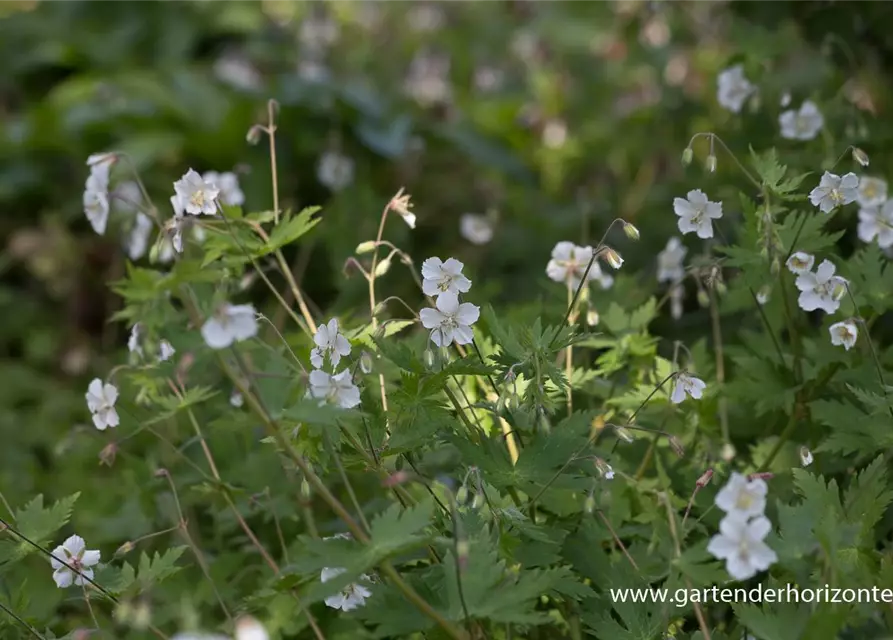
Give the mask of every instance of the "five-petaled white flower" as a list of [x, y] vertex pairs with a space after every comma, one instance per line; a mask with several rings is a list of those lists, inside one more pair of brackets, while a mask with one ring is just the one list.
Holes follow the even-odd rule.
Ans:
[[552, 251], [550, 260], [547, 265], [546, 272], [549, 278], [557, 282], [567, 283], [573, 288], [577, 288], [580, 284], [588, 266], [591, 260], [592, 264], [586, 277], [588, 281], [598, 280], [603, 289], [608, 289], [613, 283], [613, 276], [603, 273], [598, 262], [593, 260], [593, 248], [589, 246], [581, 247], [567, 241], [557, 242]]
[[255, 336], [258, 331], [258, 325], [255, 308], [251, 305], [233, 305], [226, 303], [219, 307], [216, 311], [204, 324], [201, 329], [201, 333], [207, 345], [213, 349], [223, 349], [236, 342], [245, 340]]
[[160, 362], [164, 362], [170, 359], [176, 352], [176, 351], [169, 341], [162, 339], [159, 344], [159, 351], [158, 358]]
[[674, 385], [670, 399], [675, 404], [681, 403], [687, 394], [694, 399], [700, 399], [706, 386], [704, 381], [696, 377], [690, 375], [684, 372], [680, 372], [675, 376]]
[[118, 396], [118, 390], [113, 384], [104, 383], [96, 377], [89, 385], [86, 397], [88, 408], [92, 415], [93, 422], [97, 429], [104, 430], [108, 427], [118, 427], [119, 419], [115, 406]]
[[430, 338], [433, 343], [439, 347], [449, 346], [452, 342], [461, 345], [472, 343], [474, 337], [471, 325], [477, 321], [480, 315], [479, 307], [470, 303], [459, 303], [457, 293], [447, 291], [438, 296], [435, 303], [436, 308], [425, 308], [420, 311], [420, 318], [424, 327], [431, 330]]
[[422, 264], [421, 271], [423, 278], [422, 288], [424, 293], [429, 296], [438, 296], [447, 292], [457, 294], [466, 293], [470, 290], [472, 282], [461, 273], [465, 265], [454, 258], [449, 258], [445, 261], [441, 261], [439, 257], [432, 257], [425, 260]]
[[463, 237], [470, 242], [477, 245], [487, 244], [492, 240], [494, 233], [493, 225], [487, 216], [470, 213], [466, 213], [461, 216], [460, 221], [460, 232]]
[[824, 125], [824, 118], [813, 101], [805, 100], [799, 110], [787, 110], [779, 116], [782, 138], [806, 141], [815, 138]]
[[765, 544], [764, 540], [771, 529], [771, 522], [764, 516], [759, 516], [749, 521], [739, 515], [727, 515], [720, 523], [720, 533], [712, 537], [706, 549], [715, 557], [726, 561], [726, 569], [732, 578], [739, 580], [745, 580], [768, 568], [777, 561], [777, 554]]
[[321, 157], [317, 169], [317, 177], [320, 183], [333, 191], [339, 191], [345, 188], [353, 181], [354, 173], [354, 161], [349, 157], [332, 150], [325, 152]]
[[858, 213], [859, 220], [857, 228], [858, 237], [865, 242], [871, 242], [876, 239], [878, 246], [884, 250], [893, 246], [893, 200], [888, 200], [881, 205], [862, 208]]
[[744, 75], [743, 65], [738, 64], [724, 70], [718, 76], [718, 91], [717, 95], [720, 105], [735, 113], [739, 113], [744, 103], [754, 92], [756, 88]]
[[803, 252], [798, 251], [791, 254], [786, 263], [787, 268], [793, 273], [798, 275], [812, 270], [815, 259], [813, 255]]
[[353, 383], [349, 369], [345, 369], [339, 373], [332, 375], [317, 369], [311, 372], [309, 378], [311, 395], [315, 398], [320, 399], [322, 404], [328, 403], [347, 409], [357, 406], [361, 401], [359, 388]]
[[[372, 595], [371, 591], [364, 586], [358, 583], [351, 583], [345, 587], [337, 594], [330, 596], [325, 599], [325, 604], [332, 608], [339, 609], [346, 612], [353, 610], [364, 605], [366, 599]], [[321, 572], [321, 582], [326, 582], [344, 573], [347, 569], [339, 568], [323, 568]], [[360, 579], [369, 580], [368, 576], [363, 575]]]
[[175, 211], [180, 207], [185, 213], [193, 215], [214, 215], [217, 211], [217, 199], [221, 190], [215, 185], [204, 180], [201, 175], [190, 168], [182, 178], [174, 183], [175, 194], [178, 202], [174, 204]]
[[807, 271], [798, 275], [795, 283], [800, 292], [798, 303], [801, 308], [806, 311], [813, 311], [820, 308], [829, 314], [836, 312], [840, 305], [840, 299], [845, 292], [846, 279], [835, 275], [835, 265], [828, 260], [824, 260], [818, 267], [815, 272]]
[[325, 358], [328, 357], [333, 367], [337, 367], [342, 357], [350, 354], [351, 347], [348, 341], [340, 332], [337, 318], [333, 318], [327, 323], [319, 326], [313, 340], [317, 346], [311, 351], [310, 360], [314, 367], [319, 368], [323, 366]]
[[674, 199], [674, 213], [679, 216], [678, 227], [683, 234], [695, 232], [699, 238], [706, 239], [713, 237], [712, 220], [722, 218], [722, 202], [710, 202], [701, 190], [697, 189], [688, 192], [686, 200], [678, 197]]
[[848, 173], [841, 177], [826, 171], [823, 175], [818, 186], [813, 189], [809, 195], [810, 202], [826, 215], [839, 206], [851, 203], [856, 200], [858, 194], [859, 178], [855, 173]]
[[126, 240], [126, 251], [131, 260], [137, 260], [143, 257], [147, 252], [152, 231], [153, 225], [151, 218], [142, 212], [137, 212], [132, 226]]
[[736, 515], [746, 518], [762, 515], [765, 509], [768, 487], [764, 479], [758, 478], [750, 480], [745, 476], [737, 472], [733, 472], [727, 483], [717, 494], [715, 498], [715, 505], [728, 514]]
[[858, 337], [858, 330], [857, 325], [853, 319], [849, 319], [844, 321], [833, 324], [829, 327], [832, 345], [839, 346], [844, 346], [847, 351], [854, 346]]
[[658, 282], [678, 282], [684, 278], [684, 269], [683, 262], [688, 250], [682, 243], [679, 238], [674, 236], [669, 239], [664, 250], [658, 254], [658, 272], [657, 276]]
[[215, 186], [219, 191], [219, 199], [222, 204], [230, 206], [241, 206], [244, 202], [244, 195], [239, 184], [238, 177], [232, 172], [225, 172], [219, 173], [215, 171], [208, 171], [202, 177], [203, 181], [207, 184]]
[[54, 571], [53, 578], [58, 588], [65, 588], [75, 585], [80, 586], [86, 584], [85, 576], [89, 579], [93, 579], [94, 573], [92, 568], [100, 561], [100, 550], [87, 550], [85, 542], [80, 536], [72, 535], [53, 551], [50, 561]]
[[881, 178], [866, 176], [862, 176], [859, 182], [858, 193], [856, 199], [860, 206], [865, 207], [872, 207], [881, 205], [887, 200], [888, 186], [887, 182]]

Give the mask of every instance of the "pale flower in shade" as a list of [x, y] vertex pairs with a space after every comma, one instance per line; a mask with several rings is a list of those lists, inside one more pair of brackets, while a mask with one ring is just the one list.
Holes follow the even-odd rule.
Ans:
[[832, 345], [837, 346], [843, 346], [847, 351], [855, 346], [858, 336], [858, 328], [856, 323], [852, 318], [844, 321], [833, 324], [829, 327], [829, 331]]
[[859, 210], [858, 215], [859, 221], [857, 227], [857, 232], [859, 239], [866, 243], [876, 241], [880, 248], [887, 249], [893, 246], [893, 200], [888, 200], [880, 206], [865, 207]]
[[169, 341], [162, 339], [159, 344], [159, 348], [158, 359], [160, 362], [164, 362], [170, 359], [176, 352], [176, 351]]
[[133, 325], [127, 344], [128, 350], [131, 353], [135, 353], [142, 356], [143, 352], [141, 341], [141, 326], [139, 322]]
[[467, 240], [473, 244], [478, 245], [483, 245], [488, 243], [492, 240], [494, 233], [493, 226], [487, 216], [477, 214], [467, 213], [461, 216], [460, 221], [460, 234]]
[[104, 234], [106, 229], [110, 210], [108, 194], [106, 190], [107, 186], [102, 184], [92, 175], [87, 179], [82, 200], [85, 215], [96, 233], [100, 235]]
[[454, 342], [459, 345], [470, 344], [474, 338], [472, 326], [480, 316], [480, 308], [472, 303], [459, 303], [457, 293], [447, 291], [438, 296], [435, 302], [436, 308], [426, 308], [421, 310], [419, 315], [423, 326], [431, 331], [430, 336], [431, 341], [439, 347], [445, 347]]
[[332, 191], [340, 191], [352, 183], [354, 176], [354, 163], [351, 158], [336, 151], [331, 150], [324, 153], [320, 159], [317, 168], [317, 177], [320, 183], [327, 187]]
[[762, 515], [765, 509], [768, 487], [765, 480], [758, 478], [750, 479], [739, 473], [733, 472], [728, 482], [716, 495], [715, 505], [728, 514], [734, 514], [746, 518]]
[[887, 200], [888, 186], [887, 182], [880, 178], [868, 176], [862, 176], [859, 181], [859, 185], [856, 200], [861, 207], [873, 207], [881, 205]]
[[814, 460], [813, 455], [809, 448], [805, 446], [801, 446], [799, 450], [799, 454], [802, 466], [807, 467], [811, 465]]
[[739, 113], [744, 103], [754, 92], [756, 88], [744, 75], [743, 65], [739, 64], [726, 69], [719, 74], [717, 81], [718, 87], [717, 94], [718, 102], [727, 109], [735, 113]]
[[134, 221], [126, 240], [126, 250], [128, 255], [131, 260], [138, 260], [144, 256], [148, 249], [153, 227], [153, 223], [150, 217], [139, 211], [135, 217]]
[[674, 198], [674, 213], [679, 217], [678, 226], [681, 233], [685, 234], [693, 232], [700, 238], [704, 239], [713, 238], [712, 220], [722, 218], [722, 203], [709, 201], [704, 193], [700, 189], [689, 191], [686, 198]]
[[214, 185], [219, 191], [219, 199], [222, 204], [229, 206], [241, 206], [245, 200], [244, 195], [240, 187], [238, 178], [234, 172], [224, 172], [208, 171], [201, 177], [206, 184]]
[[315, 348], [311, 351], [310, 360], [314, 367], [321, 368], [326, 358], [330, 361], [333, 367], [337, 367], [342, 357], [351, 354], [351, 345], [340, 331], [337, 318], [331, 318], [328, 323], [319, 326], [314, 336]]
[[402, 187], [392, 198], [388, 205], [388, 209], [397, 213], [411, 229], [415, 229], [417, 217], [412, 211], [411, 194], [405, 193]]
[[94, 576], [93, 566], [97, 565], [100, 559], [100, 550], [87, 550], [85, 542], [80, 536], [72, 535], [59, 546], [54, 549], [50, 560], [53, 571], [53, 578], [58, 588], [66, 588], [74, 585], [81, 586], [87, 584], [86, 578], [92, 580]]
[[675, 404], [681, 403], [687, 395], [694, 399], [701, 399], [706, 385], [704, 381], [685, 372], [680, 372], [675, 376], [673, 388], [670, 399]]
[[[339, 593], [325, 598], [325, 604], [332, 608], [348, 612], [364, 605], [367, 598], [371, 597], [372, 594], [370, 590], [361, 584], [357, 583], [351, 583], [343, 588]], [[327, 582], [346, 572], [346, 569], [340, 568], [323, 568], [321, 572], [321, 582]], [[363, 575], [361, 579], [368, 581], [368, 576]]]
[[836, 312], [840, 305], [840, 299], [845, 292], [846, 280], [835, 275], [836, 265], [825, 259], [814, 272], [807, 271], [798, 275], [795, 283], [800, 292], [798, 304], [802, 310], [813, 311], [817, 309], [821, 309], [830, 314]]
[[349, 369], [345, 369], [339, 373], [332, 375], [320, 370], [313, 370], [309, 377], [311, 395], [320, 400], [322, 404], [331, 404], [347, 409], [360, 405], [361, 400], [359, 388], [353, 383]]
[[179, 205], [185, 213], [193, 215], [214, 215], [217, 211], [217, 201], [220, 191], [218, 187], [205, 181], [202, 176], [190, 168], [182, 178], [174, 183], [175, 194], [178, 201], [174, 206], [176, 211]]
[[813, 255], [803, 252], [798, 251], [791, 254], [786, 263], [787, 268], [793, 273], [797, 275], [811, 271], [813, 267], [815, 259]]
[[727, 515], [720, 523], [720, 533], [712, 537], [706, 549], [717, 559], [726, 560], [726, 569], [730, 576], [737, 580], [745, 580], [768, 568], [777, 561], [777, 554], [763, 542], [771, 529], [771, 522], [764, 516], [759, 516], [749, 521], [739, 515]]
[[109, 427], [118, 427], [119, 419], [115, 406], [118, 396], [118, 390], [114, 385], [102, 382], [98, 377], [89, 383], [86, 399], [88, 408], [92, 415], [93, 423], [97, 429], [104, 430]]
[[551, 258], [547, 265], [546, 272], [549, 278], [557, 282], [567, 283], [573, 288], [577, 288], [580, 284], [588, 266], [591, 260], [592, 265], [586, 277], [588, 281], [598, 281], [603, 289], [609, 288], [613, 283], [613, 277], [602, 272], [598, 263], [592, 260], [594, 250], [589, 246], [581, 247], [567, 241], [563, 241], [556, 244], [552, 251]]
[[261, 623], [252, 617], [248, 616], [243, 616], [237, 620], [235, 628], [235, 636], [234, 640], [269, 640], [269, 634]]
[[841, 177], [826, 171], [820, 180], [819, 185], [812, 190], [809, 195], [810, 202], [826, 215], [838, 207], [855, 201], [858, 195], [859, 177], [853, 173], [848, 173]]
[[421, 271], [423, 278], [422, 288], [426, 296], [438, 296], [449, 291], [455, 294], [466, 293], [470, 290], [472, 282], [461, 273], [465, 265], [454, 258], [448, 258], [445, 262], [437, 257], [431, 257], [422, 262]]
[[805, 100], [798, 111], [788, 110], [779, 115], [779, 122], [781, 129], [782, 138], [805, 141], [815, 138], [824, 125], [824, 118], [813, 101]]
[[202, 336], [206, 344], [213, 349], [222, 349], [228, 347], [234, 343], [252, 338], [258, 333], [258, 325], [255, 308], [251, 305], [233, 305], [226, 303], [218, 308], [215, 312], [204, 324], [201, 329]]
[[683, 279], [685, 274], [683, 263], [688, 250], [682, 243], [678, 237], [671, 237], [668, 241], [665, 248], [658, 255], [658, 272], [657, 276], [658, 282], [677, 282]]

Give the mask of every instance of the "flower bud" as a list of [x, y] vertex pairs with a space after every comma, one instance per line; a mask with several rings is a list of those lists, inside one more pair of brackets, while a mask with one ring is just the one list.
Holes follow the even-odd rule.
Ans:
[[464, 570], [467, 566], [470, 553], [470, 544], [467, 540], [464, 539], [457, 541], [456, 546], [457, 557], [460, 568]]
[[102, 449], [99, 455], [100, 461], [99, 463], [110, 467], [114, 463], [118, 449], [117, 443], [111, 442]]
[[476, 493], [473, 498], [471, 506], [475, 510], [479, 509], [483, 506], [484, 502], [484, 498], [482, 494]]
[[391, 488], [406, 483], [411, 477], [408, 471], [400, 470], [384, 479], [382, 482], [382, 487]]
[[463, 484], [458, 490], [456, 496], [456, 500], [458, 504], [463, 505], [467, 501], [468, 497], [468, 492], [467, 488]]
[[714, 282], [714, 289], [720, 296], [724, 295], [727, 291], [727, 286], [722, 280], [718, 280]]
[[123, 556], [127, 554], [134, 549], [135, 545], [130, 541], [127, 541], [121, 545], [114, 553], [114, 557], [119, 557]]
[[614, 472], [612, 467], [606, 462], [600, 458], [595, 458], [595, 461], [594, 461], [596, 468], [602, 477], [607, 480], [612, 480], [614, 476]]
[[692, 162], [693, 156], [693, 151], [691, 147], [687, 147], [683, 152], [682, 157], [682, 163], [687, 166]]
[[258, 144], [260, 140], [263, 131], [263, 127], [261, 125], [255, 124], [248, 131], [246, 135], [246, 142], [252, 146]]
[[309, 500], [311, 496], [311, 488], [306, 478], [302, 478], [300, 490], [302, 496], [305, 500]]
[[376, 266], [374, 272], [374, 276], [378, 277], [386, 274], [390, 268], [391, 264], [391, 260], [389, 256], [379, 262]]
[[634, 436], [630, 430], [622, 426], [615, 426], [614, 431], [618, 438], [626, 443], [632, 443], [634, 440]]
[[588, 494], [584, 502], [584, 509], [585, 513], [590, 514], [594, 513], [595, 507], [595, 500], [593, 494]]
[[131, 619], [131, 624], [134, 629], [139, 630], [147, 629], [151, 623], [151, 610], [148, 603], [145, 601], [140, 601], [133, 608]]
[[759, 305], [765, 305], [770, 298], [771, 291], [771, 287], [768, 285], [764, 285], [756, 294], [756, 299]]
[[424, 361], [427, 367], [432, 368], [435, 363], [435, 357], [434, 352], [430, 348], [426, 348], [424, 352]]
[[374, 250], [376, 246], [376, 242], [372, 240], [363, 242], [358, 245], [355, 250], [355, 254], [362, 254], [370, 252]]
[[611, 267], [615, 269], [619, 269], [623, 265], [623, 260], [619, 253], [610, 247], [606, 247], [603, 254], [605, 259]]
[[706, 164], [706, 170], [711, 173], [713, 173], [716, 171], [717, 163], [717, 157], [713, 154], [707, 155]]
[[857, 162], [863, 167], [869, 166], [869, 158], [866, 152], [859, 148], [853, 146], [852, 153], [853, 159]]
[[773, 276], [777, 276], [781, 268], [781, 264], [780, 259], [776, 256], [772, 261], [770, 265], [770, 271]]
[[838, 301], [843, 298], [846, 293], [847, 289], [846, 284], [839, 282], [834, 286], [832, 292], [832, 296], [835, 301]]
[[684, 448], [680, 440], [675, 436], [671, 436], [668, 440], [668, 444], [675, 454], [681, 458], [685, 456]]
[[248, 616], [243, 616], [236, 622], [235, 631], [235, 640], [269, 640], [269, 634], [261, 623], [252, 617]]
[[360, 367], [361, 371], [365, 374], [371, 373], [373, 365], [372, 356], [368, 352], [364, 351], [361, 355], [360, 360]]
[[597, 326], [600, 320], [599, 313], [594, 309], [590, 309], [587, 313], [586, 318], [587, 324], [590, 326]]
[[723, 460], [727, 462], [731, 461], [736, 456], [736, 449], [731, 443], [727, 443], [723, 445], [720, 455]]
[[760, 472], [758, 473], [751, 474], [748, 476], [748, 480], [754, 480], [758, 479], [763, 480], [768, 480], [774, 478], [774, 473], [768, 472]]
[[696, 482], [696, 486], [700, 489], [705, 487], [709, 483], [711, 479], [714, 474], [713, 470], [708, 468], [698, 479]]
[[167, 469], [163, 468], [160, 468], [155, 471], [154, 476], [157, 478], [169, 477], [169, 473]]
[[630, 223], [623, 220], [623, 229], [628, 238], [635, 241], [639, 240], [640, 236], [640, 233], [637, 227]]
[[699, 289], [697, 293], [697, 299], [698, 303], [701, 307], [705, 307], [709, 306], [709, 297], [706, 291]]
[[806, 447], [802, 446], [799, 451], [799, 453], [802, 467], [808, 467], [814, 460], [812, 452]]

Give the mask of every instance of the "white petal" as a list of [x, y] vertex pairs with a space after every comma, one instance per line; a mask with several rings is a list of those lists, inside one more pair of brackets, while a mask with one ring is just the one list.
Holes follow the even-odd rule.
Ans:
[[53, 578], [58, 588], [65, 588], [69, 587], [73, 584], [74, 576], [71, 570], [63, 566], [63, 567], [54, 571]]
[[456, 319], [461, 325], [472, 325], [480, 318], [480, 308], [476, 305], [469, 303], [462, 303], [458, 308]]
[[439, 311], [445, 315], [449, 316], [453, 316], [458, 312], [459, 306], [458, 295], [450, 291], [448, 291], [437, 297], [436, 306]]
[[419, 314], [423, 327], [430, 329], [440, 326], [444, 321], [445, 317], [441, 312], [436, 309], [429, 308], [425, 308], [420, 310]]
[[227, 327], [226, 327], [215, 317], [210, 317], [201, 328], [201, 334], [206, 344], [213, 349], [222, 349], [228, 347], [233, 343], [234, 337]]
[[100, 560], [101, 555], [99, 550], [88, 550], [84, 552], [81, 561], [82, 565], [88, 567], [96, 565]]

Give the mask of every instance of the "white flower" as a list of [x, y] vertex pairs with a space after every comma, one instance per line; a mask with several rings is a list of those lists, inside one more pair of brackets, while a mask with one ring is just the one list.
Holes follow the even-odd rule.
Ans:
[[131, 260], [137, 260], [143, 257], [147, 252], [153, 227], [153, 223], [151, 218], [142, 212], [137, 212], [126, 242], [126, 251]]
[[745, 518], [762, 515], [766, 505], [766, 496], [768, 489], [766, 482], [758, 478], [751, 480], [739, 473], [733, 472], [728, 482], [715, 496], [715, 505], [728, 514], [735, 514]]
[[681, 403], [685, 398], [686, 394], [695, 399], [701, 398], [706, 385], [701, 379], [691, 376], [684, 372], [680, 372], [675, 377], [673, 390], [670, 399], [675, 404]]
[[720, 523], [720, 532], [710, 540], [707, 549], [715, 558], [726, 560], [726, 569], [732, 578], [739, 580], [745, 580], [768, 568], [777, 561], [777, 554], [762, 541], [771, 529], [771, 524], [765, 516], [756, 517], [749, 522], [739, 516], [727, 515]]
[[448, 258], [445, 262], [436, 257], [430, 257], [422, 263], [421, 271], [423, 278], [423, 292], [429, 296], [437, 296], [449, 291], [455, 294], [466, 293], [470, 290], [472, 282], [461, 273], [465, 265], [454, 258]]
[[[557, 282], [569, 282], [572, 288], [577, 288], [580, 284], [587, 267], [593, 256], [593, 248], [588, 246], [584, 247], [576, 246], [571, 242], [563, 241], [556, 244], [552, 251], [551, 258], [547, 265], [546, 272], [549, 278]], [[594, 260], [587, 276], [588, 281], [598, 280], [604, 290], [608, 288], [613, 284], [613, 277], [602, 272], [599, 264]]]
[[[347, 612], [364, 605], [366, 599], [372, 595], [369, 589], [358, 583], [353, 583], [346, 586], [340, 593], [330, 596], [325, 599], [325, 603], [327, 606]], [[326, 582], [344, 573], [347, 569], [339, 568], [323, 568], [321, 572], [321, 582]], [[360, 579], [369, 580], [368, 576], [363, 575]]]
[[118, 389], [113, 385], [108, 383], [104, 384], [100, 379], [96, 378], [89, 384], [86, 396], [88, 408], [92, 414], [93, 422], [97, 429], [104, 430], [108, 427], [116, 427], [119, 423], [119, 417], [115, 408], [115, 404], [118, 396]]
[[858, 329], [856, 323], [851, 319], [833, 324], [829, 328], [832, 346], [844, 346], [847, 351], [855, 345], [858, 335]]
[[744, 74], [743, 65], [738, 64], [731, 67], [721, 72], [718, 76], [718, 90], [717, 97], [719, 102], [722, 106], [735, 113], [739, 113], [744, 103], [747, 99], [756, 89], [754, 85], [748, 81]]
[[810, 192], [809, 197], [812, 204], [820, 209], [826, 215], [839, 206], [851, 203], [856, 200], [858, 194], [859, 178], [853, 173], [848, 173], [841, 177], [826, 171], [823, 175], [818, 186]]
[[231, 394], [229, 401], [232, 407], [238, 408], [242, 407], [244, 403], [244, 399], [242, 395], [239, 391], [234, 389]]
[[810, 140], [815, 138], [824, 125], [824, 119], [817, 107], [812, 101], [806, 100], [802, 104], [799, 111], [787, 110], [779, 116], [782, 137], [795, 140]]
[[798, 251], [791, 254], [786, 263], [787, 268], [793, 273], [797, 275], [811, 271], [813, 267], [815, 259], [813, 255], [803, 252]]
[[225, 348], [236, 342], [245, 340], [255, 336], [258, 331], [258, 326], [255, 308], [251, 305], [233, 305], [226, 303], [219, 307], [215, 313], [204, 324], [201, 329], [201, 333], [207, 345], [213, 349], [220, 349]]
[[313, 370], [310, 374], [309, 378], [311, 395], [325, 403], [333, 404], [346, 409], [357, 406], [361, 401], [359, 388], [353, 383], [349, 369], [345, 369], [339, 373], [332, 375], [320, 370]]
[[215, 171], [208, 171], [202, 177], [203, 181], [207, 184], [215, 186], [219, 191], [219, 199], [222, 204], [230, 206], [241, 206], [244, 202], [244, 195], [240, 187], [237, 176], [232, 172], [227, 172], [219, 173]]
[[449, 76], [451, 63], [448, 56], [421, 52], [414, 56], [404, 82], [404, 91], [423, 107], [428, 107], [449, 102], [452, 96], [452, 89]]
[[174, 348], [169, 341], [165, 340], [161, 340], [159, 344], [159, 351], [158, 358], [160, 362], [168, 361], [176, 352]]
[[684, 287], [677, 283], [672, 286], [669, 293], [671, 306], [671, 316], [675, 321], [682, 317], [684, 310], [683, 304], [684, 300], [685, 291]]
[[490, 221], [486, 216], [469, 213], [461, 215], [460, 222], [460, 232], [463, 237], [470, 242], [477, 245], [487, 244], [492, 240], [494, 232], [493, 226]]
[[140, 340], [141, 327], [139, 322], [133, 325], [127, 344], [129, 352], [136, 353], [142, 357], [143, 352]]
[[91, 174], [86, 181], [85, 188], [83, 195], [83, 204], [84, 212], [95, 232], [100, 235], [103, 235], [106, 229], [110, 210], [107, 190], [107, 184], [103, 184], [94, 174]]
[[472, 343], [474, 335], [471, 326], [478, 320], [480, 313], [479, 307], [470, 303], [459, 303], [457, 294], [451, 291], [447, 291], [438, 296], [435, 303], [436, 309], [428, 308], [420, 310], [420, 318], [424, 328], [431, 329], [430, 340], [439, 347], [445, 347], [454, 342], [461, 345]]
[[801, 446], [799, 452], [802, 467], [807, 467], [812, 464], [814, 460], [812, 452], [806, 447]]
[[664, 250], [658, 254], [658, 272], [657, 276], [658, 282], [676, 282], [684, 279], [684, 269], [683, 262], [688, 250], [677, 237], [671, 237], [668, 241]]
[[142, 192], [139, 186], [135, 181], [129, 180], [118, 184], [109, 196], [110, 202], [115, 210], [125, 214], [134, 214], [139, 211], [143, 201]]
[[333, 191], [339, 191], [346, 187], [353, 181], [354, 173], [354, 163], [352, 159], [335, 151], [327, 151], [321, 156], [317, 169], [317, 177], [320, 183]]
[[693, 190], [688, 192], [687, 199], [679, 198], [674, 198], [674, 213], [679, 216], [678, 227], [683, 234], [695, 232], [699, 238], [705, 239], [713, 237], [712, 219], [718, 219], [722, 217], [722, 202], [710, 202], [701, 190]]
[[757, 303], [761, 305], [765, 305], [769, 300], [771, 296], [771, 288], [768, 284], [758, 290], [755, 296]]
[[813, 311], [820, 308], [829, 314], [836, 312], [840, 305], [840, 299], [845, 291], [844, 287], [846, 282], [843, 278], [834, 275], [836, 265], [825, 259], [814, 272], [804, 272], [799, 275], [794, 283], [801, 292], [797, 302], [804, 311]]
[[87, 550], [84, 539], [76, 535], [72, 535], [53, 551], [50, 566], [54, 569], [53, 578], [58, 588], [65, 588], [75, 585], [80, 586], [86, 584], [85, 577], [92, 580], [94, 573], [92, 568], [100, 561], [100, 550]]
[[342, 357], [350, 354], [351, 346], [345, 337], [340, 333], [337, 318], [332, 318], [327, 325], [320, 325], [314, 337], [314, 341], [317, 346], [311, 351], [310, 360], [314, 367], [321, 368], [327, 356], [333, 367], [337, 367]]
[[218, 80], [236, 89], [244, 91], [259, 91], [263, 86], [263, 78], [259, 72], [243, 54], [235, 51], [229, 51], [217, 58], [213, 65], [213, 72]]
[[415, 229], [416, 225], [416, 216], [412, 211], [411, 195], [404, 192], [404, 188], [400, 188], [396, 194], [392, 198], [388, 205], [388, 210], [396, 212], [411, 229]]
[[174, 204], [175, 212], [180, 206], [187, 214], [196, 215], [213, 215], [217, 212], [216, 201], [221, 191], [218, 187], [205, 181], [202, 176], [190, 168], [183, 177], [174, 183], [175, 194], [178, 202]]
[[876, 239], [879, 247], [885, 250], [893, 245], [893, 200], [888, 200], [881, 206], [873, 206], [860, 209], [858, 213], [859, 220], [857, 228], [858, 237], [865, 242], [871, 242]]
[[859, 182], [858, 193], [856, 199], [860, 206], [865, 207], [872, 207], [882, 205], [887, 199], [888, 186], [886, 181], [880, 178], [866, 176], [862, 176]]
[[245, 616], [236, 621], [235, 632], [235, 636], [234, 640], [269, 640], [269, 634], [261, 623], [252, 617]]

